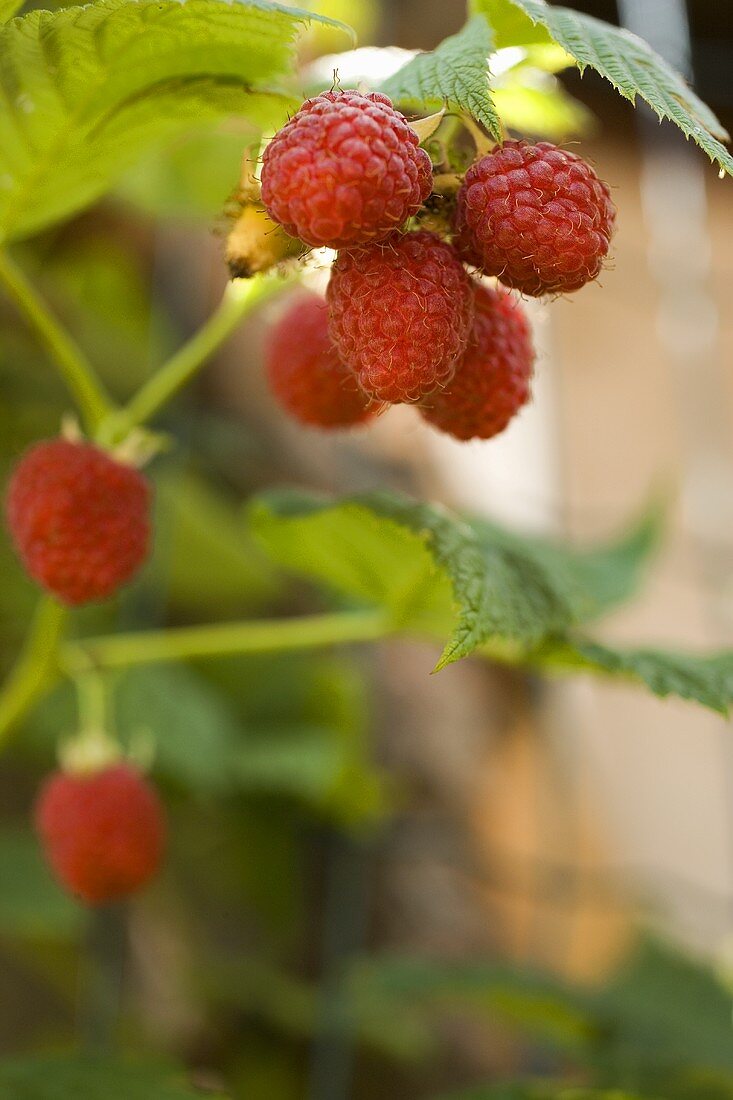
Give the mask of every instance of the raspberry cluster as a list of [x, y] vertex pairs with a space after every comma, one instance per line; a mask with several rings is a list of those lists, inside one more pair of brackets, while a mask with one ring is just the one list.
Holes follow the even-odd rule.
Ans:
[[[306, 101], [292, 120], [270, 141], [262, 161], [262, 201], [269, 217], [307, 244], [337, 249], [324, 304], [312, 297], [295, 302], [271, 333], [266, 365], [273, 394], [288, 413], [309, 426], [340, 428], [363, 423], [388, 404], [415, 403], [426, 422], [460, 440], [487, 439], [502, 431], [529, 398], [534, 357], [529, 324], [520, 304], [504, 287], [532, 297], [576, 291], [598, 276], [608, 252], [616, 216], [608, 187], [580, 156], [546, 142], [507, 140], [474, 162], [448, 201], [452, 210], [449, 229], [435, 232], [420, 227], [434, 208], [425, 206], [433, 188], [430, 160], [419, 145], [418, 136], [384, 94], [331, 91]], [[500, 285], [494, 288], [480, 280], [492, 276]]]

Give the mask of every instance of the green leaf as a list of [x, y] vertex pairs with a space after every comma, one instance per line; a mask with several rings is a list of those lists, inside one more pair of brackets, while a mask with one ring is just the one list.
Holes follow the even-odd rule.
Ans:
[[259, 607], [275, 598], [279, 587], [269, 563], [245, 535], [238, 506], [216, 491], [201, 477], [191, 472], [171, 472], [157, 481], [160, 537], [155, 562], [160, 571], [161, 579], [177, 609], [210, 619], [220, 613], [229, 617]]
[[553, 978], [527, 970], [480, 960], [463, 963], [443, 962], [433, 958], [394, 956], [374, 956], [359, 963], [355, 968], [351, 979], [356, 996], [362, 1000], [368, 996], [382, 1007], [382, 1011], [394, 1016], [421, 1007], [430, 1014], [436, 1005], [471, 1006], [495, 1015], [524, 1031], [570, 1051], [582, 1049], [594, 1039], [596, 1024], [588, 997]]
[[181, 664], [131, 668], [114, 680], [114, 715], [117, 732], [126, 743], [145, 747], [146, 741], [150, 743], [156, 770], [190, 789], [206, 793], [221, 793], [231, 790], [236, 781], [232, 771], [232, 762], [238, 754], [244, 734], [225, 697], [192, 670]]
[[658, 650], [615, 648], [578, 636], [575, 627], [591, 622], [631, 596], [638, 587], [648, 558], [658, 542], [661, 516], [656, 508], [614, 543], [595, 550], [575, 550], [539, 539], [520, 536], [482, 520], [466, 521], [437, 508], [388, 493], [375, 493], [334, 502], [298, 493], [278, 492], [260, 496], [251, 509], [252, 530], [274, 560], [289, 569], [324, 583], [348, 597], [390, 609], [396, 628], [404, 633], [442, 639], [450, 635], [437, 669], [478, 649], [487, 657], [508, 664], [566, 673], [591, 672], [643, 684], [660, 697], [677, 696], [726, 715], [733, 698], [733, 654], [689, 655]]
[[645, 569], [659, 545], [663, 528], [664, 514], [662, 506], [655, 504], [613, 542], [587, 550], [576, 550], [545, 539], [519, 535], [484, 520], [473, 520], [473, 526], [482, 540], [501, 545], [533, 560], [539, 568], [547, 571], [556, 587], [572, 594], [575, 610], [572, 621], [589, 622], [629, 599], [639, 588]]
[[438, 667], [459, 659], [485, 643], [498, 642], [518, 649], [531, 649], [575, 623], [585, 621], [630, 595], [637, 583], [640, 566], [653, 546], [658, 519], [647, 520], [614, 548], [587, 553], [565, 550], [537, 539], [523, 539], [487, 522], [468, 523], [437, 508], [384, 492], [332, 503], [297, 494], [278, 493], [261, 497], [251, 510], [253, 529], [273, 557], [283, 565], [326, 582], [349, 595], [389, 607], [402, 629], [437, 635], [453, 630]]
[[125, 175], [115, 192], [153, 217], [209, 223], [220, 215], [241, 173], [242, 151], [248, 140], [246, 131], [239, 125], [235, 130], [228, 121], [217, 127], [185, 135], [169, 147], [153, 149]]
[[434, 51], [418, 55], [381, 86], [381, 90], [396, 103], [407, 108], [420, 109], [434, 109], [446, 102], [450, 107], [466, 111], [483, 124], [497, 140], [501, 140], [501, 124], [490, 94], [488, 60], [493, 47], [493, 35], [484, 17], [476, 16], [457, 34], [444, 40]]
[[[271, 1029], [298, 1038], [310, 1037], [323, 1026], [317, 989], [276, 966], [252, 955], [232, 960], [231, 953], [216, 962], [213, 977], [209, 965], [204, 980], [213, 987], [214, 998], [236, 1005], [250, 1016], [262, 1020]], [[348, 990], [348, 1014], [354, 1035], [361, 1044], [390, 1058], [413, 1060], [429, 1056], [433, 1043], [430, 1028], [404, 1010], [394, 1014], [392, 1000], [374, 999], [368, 987], [350, 983]], [[270, 1091], [262, 1095], [270, 1100]]]
[[95, 4], [52, 12], [34, 11], [0, 30], [0, 84], [5, 100], [0, 116], [0, 237], [15, 238], [33, 233], [95, 200], [146, 150], [204, 122], [234, 113], [265, 126], [272, 122], [272, 102], [281, 111], [282, 96], [270, 90], [271, 81], [290, 70], [295, 34], [309, 15], [258, 0], [231, 4], [219, 0], [97, 0]]
[[267, 736], [258, 736], [248, 741], [238, 758], [230, 763], [238, 782], [245, 790], [270, 792], [275, 791], [303, 798], [307, 801], [320, 801], [335, 783], [341, 763], [341, 754], [337, 742], [318, 727], [295, 726], [268, 730]]
[[[659, 1082], [663, 1072], [672, 1082], [684, 1068], [713, 1070], [727, 1074], [729, 1088], [733, 1083], [733, 1007], [733, 996], [704, 961], [660, 941], [646, 937], [607, 987], [598, 994], [599, 1012], [614, 1020], [609, 1041], [615, 1048], [618, 1061], [641, 1066], [646, 1088], [651, 1092], [655, 1077]], [[666, 1097], [668, 1093], [665, 1080], [658, 1093]]]
[[523, 10], [513, 4], [511, 0], [469, 0], [469, 10], [486, 17], [493, 31], [496, 49], [532, 46], [545, 46], [552, 45], [553, 40], [546, 27], [539, 23], [534, 23]]
[[[0, 1062], [0, 1100], [102, 1100], [167, 1100], [203, 1100], [203, 1094], [184, 1083], [182, 1073], [154, 1067], [139, 1066], [110, 1059], [98, 1059], [78, 1057], [40, 1057], [10, 1059]], [[214, 1094], [206, 1092], [207, 1100], [218, 1100]]]
[[690, 138], [695, 141], [724, 172], [733, 175], [733, 157], [721, 142], [729, 136], [715, 115], [672, 68], [641, 39], [625, 30], [616, 28], [591, 16], [569, 9], [551, 6], [544, 0], [474, 0], [474, 8], [485, 15], [495, 30], [498, 45], [521, 45], [546, 40], [547, 35], [575, 58], [581, 73], [589, 66], [611, 82], [621, 95], [634, 103], [638, 96], [645, 100], [660, 118], [672, 121]]
[[0, 25], [4, 24], [14, 17], [23, 6], [24, 0], [0, 0]]
[[293, 798], [343, 825], [377, 818], [384, 809], [381, 778], [369, 763], [363, 683], [345, 664], [321, 661], [307, 667], [307, 689], [290, 715], [248, 720], [237, 712], [236, 703], [202, 675], [183, 665], [162, 665], [129, 669], [115, 680], [114, 691], [116, 729], [124, 743], [144, 749], [149, 741], [156, 771], [192, 791], [216, 795], [244, 792]]
[[0, 935], [6, 936], [53, 939], [65, 939], [80, 933], [84, 920], [84, 911], [56, 883], [43, 859], [38, 840], [29, 830], [24, 832], [3, 831], [0, 836]]
[[584, 1068], [585, 1089], [548, 1081], [514, 1082], [443, 1096], [443, 1100], [482, 1098], [517, 1100], [633, 1100], [630, 1094], [614, 1091], [615, 1084], [628, 1081], [633, 1066], [634, 1095], [654, 1100], [729, 1100], [733, 1093], [733, 998], [708, 965], [652, 938], [642, 940], [614, 976], [602, 987], [572, 987], [549, 975], [475, 960], [468, 964], [439, 962], [434, 959], [373, 957], [361, 963], [353, 978], [363, 993], [366, 988], [385, 1014], [399, 1015], [417, 1009], [428, 1014], [437, 1003], [479, 1008], [498, 1014], [517, 1031], [549, 1043], [568, 1060]]
[[722, 653], [709, 656], [677, 653], [654, 649], [633, 649], [615, 648], [585, 639], [571, 638], [550, 645], [538, 655], [538, 665], [570, 671], [600, 673], [643, 684], [660, 698], [675, 697], [699, 703], [723, 715], [727, 715], [733, 699], [733, 653]]

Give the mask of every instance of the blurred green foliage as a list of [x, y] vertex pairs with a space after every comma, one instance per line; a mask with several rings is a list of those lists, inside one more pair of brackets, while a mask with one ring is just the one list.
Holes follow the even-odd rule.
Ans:
[[[185, 1085], [176, 1071], [116, 1062], [107, 1060], [46, 1058], [29, 1060], [10, 1060], [0, 1064], [0, 1098], [6, 1100], [102, 1100], [173, 1100], [193, 1100], [202, 1094]], [[212, 1092], [208, 1092], [209, 1100], [218, 1100]]]

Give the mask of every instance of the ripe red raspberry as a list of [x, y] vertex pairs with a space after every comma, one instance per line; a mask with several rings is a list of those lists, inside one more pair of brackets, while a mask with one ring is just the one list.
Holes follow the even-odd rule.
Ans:
[[352, 426], [368, 419], [379, 409], [360, 389], [352, 372], [341, 363], [328, 334], [328, 308], [322, 298], [313, 293], [301, 293], [270, 332], [266, 356], [266, 368], [271, 389], [284, 409], [296, 419], [307, 425], [328, 429]]
[[99, 771], [74, 773], [59, 771], [49, 777], [40, 792], [35, 811], [35, 822], [48, 862], [58, 878], [67, 889], [91, 905], [101, 904], [137, 892], [157, 872], [162, 858], [165, 830], [163, 811], [155, 790], [140, 773], [128, 764], [117, 764]]
[[306, 101], [295, 116], [274, 136], [264, 151], [261, 176], [262, 201], [270, 217], [291, 234], [316, 247], [342, 248], [382, 238], [414, 215], [432, 190], [432, 168], [429, 156], [419, 145], [419, 137], [385, 95], [348, 90], [327, 92]]
[[11, 478], [6, 501], [7, 520], [17, 551], [27, 571], [35, 580], [66, 604], [77, 605], [109, 596], [131, 578], [148, 554], [150, 527], [149, 514], [150, 487], [138, 470], [119, 462], [91, 444], [57, 439], [38, 443], [22, 457]]
[[615, 211], [608, 186], [599, 179], [592, 167], [576, 154], [543, 141], [535, 145], [522, 141], [508, 141], [472, 165], [457, 195], [456, 244], [467, 263], [475, 263], [487, 274], [496, 276], [506, 285], [532, 296], [575, 291], [598, 276], [607, 253], [615, 222]]
[[403, 235], [395, 233], [386, 241], [340, 252], [334, 265], [327, 292], [330, 336], [342, 360], [354, 371], [363, 390], [378, 400], [395, 403], [416, 401], [451, 381], [457, 362], [466, 347], [473, 317], [473, 294], [471, 283], [454, 249], [429, 232], [422, 231]]
[[422, 416], [434, 426], [460, 440], [487, 439], [502, 432], [523, 405], [529, 400], [534, 354], [529, 323], [521, 306], [507, 291], [476, 286], [476, 314], [468, 349], [458, 366], [454, 377], [445, 390], [427, 399], [420, 409]]

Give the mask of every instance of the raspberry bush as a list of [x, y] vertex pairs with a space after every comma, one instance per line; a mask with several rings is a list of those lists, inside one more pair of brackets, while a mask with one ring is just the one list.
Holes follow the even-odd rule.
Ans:
[[[19, 860], [36, 888], [4, 915], [19, 940], [55, 921], [68, 956], [38, 952], [36, 977], [54, 991], [53, 1013], [33, 1033], [40, 1049], [74, 1047], [72, 998], [57, 997], [70, 969], [86, 990], [77, 1028], [90, 1054], [0, 1059], [0, 1096], [78, 1096], [192, 1098], [196, 1081], [217, 1096], [304, 1096], [301, 1040], [316, 1031], [319, 1067], [355, 1040], [377, 1061], [422, 1056], [435, 1045], [419, 1010], [456, 994], [443, 972], [398, 969], [351, 977], [336, 958], [318, 996], [310, 984], [312, 952], [290, 971], [303, 914], [292, 867], [314, 836], [355, 846], [388, 818], [397, 802], [368, 745], [370, 685], [379, 672], [362, 653], [390, 637], [419, 638], [440, 646], [436, 669], [469, 656], [524, 670], [629, 679], [659, 697], [676, 696], [726, 715], [733, 700], [733, 657], [618, 648], [596, 641], [594, 621], [634, 594], [659, 532], [655, 513], [603, 548], [579, 549], [519, 534], [384, 487], [397, 446], [379, 451], [394, 416], [420, 450], [430, 428], [451, 437], [446, 446], [486, 447], [515, 424], [544, 365], [533, 336], [534, 303], [577, 291], [577, 311], [600, 286], [625, 209], [577, 143], [571, 151], [552, 129], [552, 119], [579, 115], [552, 74], [559, 64], [593, 67], [628, 99], [641, 98], [695, 142], [724, 174], [733, 175], [720, 124], [687, 84], [643, 43], [599, 21], [535, 0], [479, 0], [459, 33], [396, 67], [392, 53], [377, 54], [380, 76], [351, 88], [320, 80], [297, 46], [308, 13], [264, 0], [109, 0], [39, 12], [0, 0], [0, 64], [8, 94], [0, 130], [0, 285], [9, 375], [4, 426], [6, 544], [0, 745], [9, 747], [8, 816], [23, 803]], [[599, 1100], [632, 1082], [644, 1097], [694, 1098], [683, 1082], [718, 1080], [662, 1015], [642, 1027], [645, 1049], [627, 1049], [617, 1001], [595, 1001], [508, 970], [488, 976], [492, 1001], [529, 1034], [572, 1016], [574, 1064], [566, 1046], [542, 1097], [564, 1097], [564, 1079], [585, 1081]], [[166, 358], [171, 331], [195, 315], [188, 263], [205, 268], [206, 239], [193, 234], [168, 249], [154, 233], [203, 205], [220, 238], [221, 304]], [[198, 375], [245, 319], [252, 322], [230, 390], [190, 398]], [[201, 989], [201, 1011], [169, 1011], [177, 1030], [156, 1058], [144, 1059], [163, 1005], [176, 1003], [184, 987]], [[119, 952], [136, 965], [143, 1023], [119, 1028]], [[534, 73], [536, 125], [526, 134], [506, 90]], [[344, 25], [315, 15], [310, 21], [342, 37], [344, 72], [355, 62]], [[169, 317], [147, 292], [166, 264]], [[481, 997], [462, 970], [456, 983], [465, 1012]], [[244, 1031], [263, 1039], [271, 1064], [263, 1076]], [[282, 417], [325, 434], [293, 444]], [[84, 920], [92, 920], [88, 956], [78, 964]], [[252, 375], [258, 327], [262, 334], [262, 377]], [[311, 492], [319, 473], [341, 496]], [[176, 956], [192, 959], [185, 981], [174, 973]], [[25, 881], [9, 858], [8, 889]], [[350, 901], [336, 897], [332, 912], [349, 915]], [[540, 1096], [519, 1083], [511, 1097]], [[309, 882], [321, 868], [303, 858]], [[147, 262], [144, 279], [127, 261]], [[104, 937], [117, 920], [116, 947]]]

